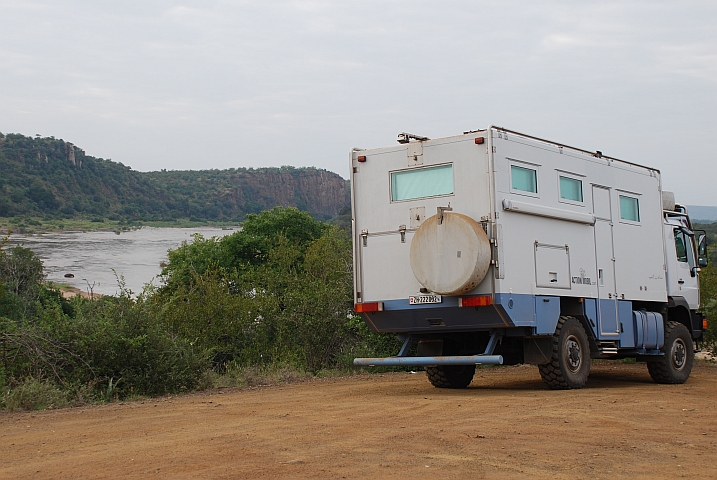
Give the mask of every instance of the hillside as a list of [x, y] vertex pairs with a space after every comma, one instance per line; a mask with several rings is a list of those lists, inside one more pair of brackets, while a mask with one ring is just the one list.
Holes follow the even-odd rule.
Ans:
[[717, 206], [702, 206], [688, 205], [687, 208], [691, 218], [698, 221], [700, 220], [708, 222], [713, 222], [717, 221]]
[[223, 170], [138, 172], [120, 163], [90, 156], [73, 144], [53, 137], [42, 138], [0, 133], [0, 217], [105, 218], [112, 220], [240, 220], [248, 213], [255, 213], [278, 205], [296, 207], [322, 219], [334, 218], [348, 202], [348, 183], [337, 174], [321, 169], [288, 167], [255, 169], [239, 168]]

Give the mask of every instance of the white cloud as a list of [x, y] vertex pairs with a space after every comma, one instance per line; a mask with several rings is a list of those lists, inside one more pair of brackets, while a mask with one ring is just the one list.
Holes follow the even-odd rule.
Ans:
[[[495, 124], [662, 168], [686, 203], [717, 203], [707, 187], [710, 176], [714, 177], [709, 140], [716, 130], [717, 6], [705, 1], [665, 2], [531, 2], [514, 0], [497, 3], [458, 1], [230, 1], [173, 0], [112, 2], [66, 0], [62, 2], [1, 2], [0, 14], [0, 131], [62, 136], [97, 156], [110, 157], [141, 170], [277, 165], [315, 165], [347, 175], [346, 152], [349, 147], [390, 145], [399, 131], [409, 130], [435, 137]], [[665, 147], [664, 130], [668, 125], [672, 136], [690, 139], [680, 143], [684, 159], [676, 169], [673, 150]]]

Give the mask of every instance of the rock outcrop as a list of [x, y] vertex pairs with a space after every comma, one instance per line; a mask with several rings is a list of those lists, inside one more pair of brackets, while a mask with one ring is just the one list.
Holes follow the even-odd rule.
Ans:
[[0, 135], [0, 216], [17, 216], [60, 215], [66, 218], [81, 217], [150, 220], [171, 220], [183, 218], [202, 220], [240, 220], [248, 213], [255, 213], [278, 206], [296, 207], [322, 219], [334, 218], [349, 201], [348, 182], [335, 173], [315, 168], [296, 168], [288, 166], [277, 168], [238, 168], [223, 170], [136, 172], [120, 163], [90, 156], [71, 143], [52, 137], [36, 138], [15, 134]]

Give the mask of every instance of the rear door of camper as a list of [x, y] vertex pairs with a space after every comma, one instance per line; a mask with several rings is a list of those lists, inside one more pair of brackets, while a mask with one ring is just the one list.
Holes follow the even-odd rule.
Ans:
[[[412, 142], [375, 150], [354, 150], [351, 154], [351, 181], [354, 218], [354, 249], [355, 301], [360, 302], [397, 300], [402, 302], [419, 293], [421, 288], [411, 269], [409, 256], [411, 241], [415, 232], [427, 218], [436, 214], [439, 207], [450, 207], [455, 212], [462, 213], [480, 221], [482, 217], [491, 218], [491, 204], [488, 143], [485, 134], [477, 133], [432, 141]], [[490, 282], [484, 281], [476, 291], [491, 291]]]

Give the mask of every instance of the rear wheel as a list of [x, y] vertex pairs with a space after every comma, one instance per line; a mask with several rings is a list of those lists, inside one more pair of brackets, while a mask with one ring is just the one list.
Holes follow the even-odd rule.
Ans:
[[442, 366], [431, 366], [425, 368], [429, 380], [434, 387], [441, 388], [465, 388], [471, 383], [475, 373], [476, 365], [444, 365]]
[[553, 345], [551, 361], [543, 365], [539, 365], [539, 371], [544, 382], [552, 389], [575, 389], [582, 388], [586, 383], [590, 369], [590, 349], [587, 334], [578, 320], [572, 317], [560, 317], [556, 330], [553, 336]]
[[[425, 367], [428, 379], [434, 387], [441, 388], [466, 388], [471, 382], [475, 373], [476, 365], [441, 365], [439, 366], [431, 366]], [[447, 338], [442, 341], [428, 341], [420, 342], [418, 348], [419, 356], [458, 355], [463, 353], [461, 344], [451, 339]]]
[[694, 360], [694, 351], [692, 339], [689, 331], [683, 324], [673, 321], [668, 321], [665, 326], [665, 344], [662, 350], [666, 353], [656, 361], [648, 361], [647, 364], [649, 374], [655, 382], [665, 384], [682, 384], [689, 378]]

